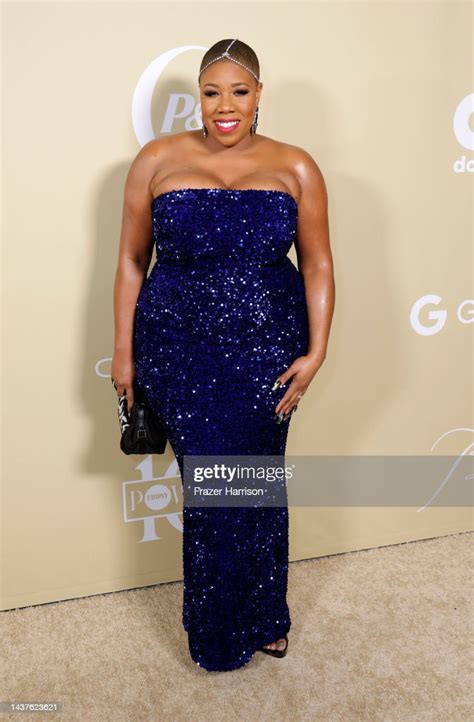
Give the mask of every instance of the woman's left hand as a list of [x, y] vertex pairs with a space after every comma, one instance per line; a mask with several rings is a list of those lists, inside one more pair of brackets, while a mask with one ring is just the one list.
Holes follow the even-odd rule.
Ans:
[[292, 377], [291, 383], [286, 392], [275, 408], [275, 414], [282, 414], [285, 421], [288, 414], [296, 408], [300, 399], [304, 394], [315, 375], [324, 361], [324, 357], [316, 357], [303, 355], [295, 359], [283, 374], [279, 375], [277, 380], [283, 385]]

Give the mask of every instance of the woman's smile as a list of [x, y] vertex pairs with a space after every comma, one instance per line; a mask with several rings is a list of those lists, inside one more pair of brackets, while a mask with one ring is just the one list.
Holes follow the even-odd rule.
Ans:
[[222, 121], [224, 120], [216, 120], [215, 124], [220, 133], [229, 133], [236, 129], [240, 121], [238, 120]]

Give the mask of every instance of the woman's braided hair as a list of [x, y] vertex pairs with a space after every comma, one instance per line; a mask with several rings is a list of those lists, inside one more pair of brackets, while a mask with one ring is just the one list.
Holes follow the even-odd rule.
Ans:
[[241, 40], [235, 39], [224, 39], [217, 42], [208, 49], [203, 57], [201, 62], [198, 81], [203, 71], [207, 66], [221, 58], [224, 53], [228, 49], [231, 59], [246, 68], [255, 78], [259, 83], [260, 73], [260, 68], [258, 59], [256, 54], [252, 48]]

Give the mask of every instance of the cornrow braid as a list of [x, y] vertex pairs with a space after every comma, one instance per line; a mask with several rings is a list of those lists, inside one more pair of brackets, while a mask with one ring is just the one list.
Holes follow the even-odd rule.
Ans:
[[[219, 41], [212, 46], [205, 54], [202, 60], [198, 80], [199, 82], [201, 75], [205, 69], [215, 62], [222, 59], [228, 59], [238, 64], [252, 74], [256, 81], [260, 82], [259, 74], [260, 74], [259, 62], [255, 53], [251, 47], [236, 38], [232, 40], [228, 39]], [[232, 46], [232, 53], [228, 52]]]

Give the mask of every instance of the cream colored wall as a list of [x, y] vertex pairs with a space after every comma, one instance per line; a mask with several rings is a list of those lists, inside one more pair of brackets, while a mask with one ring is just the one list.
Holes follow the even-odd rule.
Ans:
[[[109, 378], [113, 341], [112, 291], [116, 266], [123, 186], [130, 162], [145, 141], [160, 134], [198, 127], [196, 75], [204, 50], [222, 37], [240, 37], [259, 53], [264, 88], [259, 117], [259, 132], [308, 149], [321, 167], [329, 190], [331, 234], [337, 286], [336, 309], [327, 357], [291, 424], [287, 454], [461, 454], [472, 441], [472, 306], [458, 306], [472, 295], [473, 124], [466, 98], [472, 91], [472, 7], [467, 3], [191, 3], [61, 3], [3, 3], [3, 332], [2, 348], [4, 432], [2, 529], [3, 533], [3, 609], [181, 579], [181, 518], [178, 504], [159, 519], [146, 500], [155, 483], [179, 484], [173, 457], [127, 457], [120, 452], [116, 402]], [[473, 528], [468, 508], [291, 509], [291, 560], [458, 532]], [[428, 294], [438, 294], [440, 303], [421, 307], [418, 328], [409, 321], [415, 304]], [[422, 328], [431, 328], [430, 311], [435, 309], [443, 327], [426, 336]], [[185, 117], [169, 120], [175, 100]], [[455, 172], [464, 158], [471, 162], [470, 172]]]

